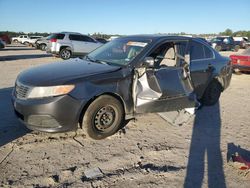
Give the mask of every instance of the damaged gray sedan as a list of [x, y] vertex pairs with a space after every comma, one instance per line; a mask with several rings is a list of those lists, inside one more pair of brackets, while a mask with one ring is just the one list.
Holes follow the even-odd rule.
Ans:
[[94, 139], [102, 139], [111, 135], [118, 131], [124, 121], [132, 118], [139, 113], [148, 113], [174, 111], [186, 108], [198, 107], [202, 105], [214, 105], [218, 100], [221, 93], [229, 86], [232, 73], [231, 61], [227, 58], [222, 56], [214, 50], [206, 43], [199, 39], [179, 36], [145, 35], [136, 35], [116, 39], [104, 45], [92, 52], [82, 59], [77, 58], [62, 62], [39, 66], [22, 72], [17, 78], [12, 99], [16, 115], [29, 129], [48, 132], [59, 132], [75, 130], [80, 127], [85, 129], [88, 136]]

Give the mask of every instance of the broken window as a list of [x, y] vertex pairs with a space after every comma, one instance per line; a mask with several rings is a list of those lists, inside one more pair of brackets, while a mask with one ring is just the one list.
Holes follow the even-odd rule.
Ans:
[[185, 54], [187, 47], [187, 41], [178, 41], [174, 42], [168, 42], [161, 45], [150, 54], [149, 56], [154, 58], [155, 60], [155, 68], [169, 67], [173, 67], [180, 66], [183, 62], [185, 59]]

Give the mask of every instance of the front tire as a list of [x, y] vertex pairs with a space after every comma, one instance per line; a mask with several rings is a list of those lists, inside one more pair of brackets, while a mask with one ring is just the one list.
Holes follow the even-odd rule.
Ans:
[[61, 50], [59, 55], [60, 55], [61, 58], [65, 60], [72, 58], [71, 57], [71, 51], [69, 49], [65, 48]]
[[217, 81], [212, 81], [208, 86], [205, 91], [201, 100], [201, 103], [206, 106], [211, 106], [217, 103], [220, 97], [222, 90], [222, 88], [219, 82]]
[[120, 101], [113, 97], [108, 95], [102, 95], [92, 102], [87, 109], [84, 115], [83, 120], [83, 127], [88, 137], [97, 140], [103, 139], [116, 133], [120, 128], [124, 119], [124, 112], [123, 107]]

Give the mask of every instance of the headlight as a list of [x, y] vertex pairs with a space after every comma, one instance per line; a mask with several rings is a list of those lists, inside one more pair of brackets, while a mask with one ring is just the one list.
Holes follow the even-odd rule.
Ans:
[[73, 85], [61, 85], [59, 86], [40, 87], [33, 87], [29, 93], [27, 97], [28, 98], [39, 98], [55, 96], [63, 95], [68, 93], [74, 89], [76, 87]]

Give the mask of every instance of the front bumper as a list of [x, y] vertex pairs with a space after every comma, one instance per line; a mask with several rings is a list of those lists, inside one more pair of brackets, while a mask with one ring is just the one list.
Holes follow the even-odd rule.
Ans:
[[12, 101], [14, 106], [15, 112], [17, 116], [29, 129], [47, 132], [64, 132], [74, 130], [76, 130], [78, 124], [81, 111], [84, 102], [75, 99], [68, 95], [47, 98], [41, 99], [33, 99], [23, 100], [16, 98], [13, 94]]

